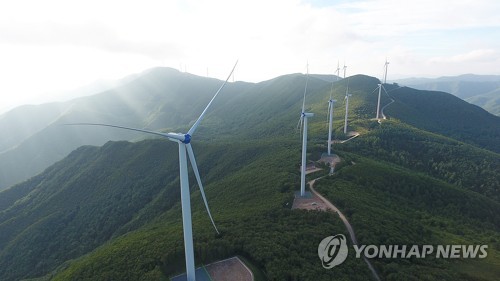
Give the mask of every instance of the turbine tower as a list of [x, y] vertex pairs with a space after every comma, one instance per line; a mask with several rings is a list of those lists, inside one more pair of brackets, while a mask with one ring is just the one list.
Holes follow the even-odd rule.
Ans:
[[378, 84], [378, 93], [377, 110], [377, 116], [374, 118], [379, 119], [380, 109], [380, 97], [382, 94], [382, 84]]
[[303, 130], [302, 137], [302, 144], [301, 167], [301, 183], [300, 196], [303, 197], [305, 196], [305, 187], [306, 169], [306, 165], [307, 143], [307, 134], [308, 122], [308, 118], [314, 116], [314, 114], [305, 112], [305, 101], [306, 95], [309, 76], [308, 65], [307, 67], [306, 82], [305, 84], [302, 109], [299, 121], [299, 126], [302, 126]]
[[386, 84], [387, 75], [387, 71], [389, 63], [387, 60], [387, 58], [384, 66], [385, 70], [384, 75], [384, 82], [382, 83]]
[[348, 115], [349, 99], [352, 95], [348, 93], [349, 91], [349, 80], [347, 80], [347, 85], [345, 99], [344, 99], [346, 103], [345, 118], [344, 130], [344, 134], [347, 134], [348, 119]]
[[332, 129], [333, 113], [333, 109], [334, 105], [337, 100], [333, 100], [330, 96], [330, 98], [328, 102], [328, 106], [329, 111], [328, 113], [329, 119], [329, 123], [328, 142], [328, 155], [331, 155], [332, 134]]
[[[378, 84], [378, 98], [377, 107], [376, 118], [378, 121], [380, 114], [380, 108], [381, 96], [383, 85], [384, 84], [386, 84], [387, 72], [387, 70], [389, 63], [386, 58], [386, 61], [384, 65], [384, 76], [383, 80], [384, 80], [383, 84], [381, 83]], [[385, 87], [384, 90], [385, 92]]]
[[157, 135], [177, 143], [179, 147], [179, 166], [180, 176], [181, 202], [183, 229], [186, 264], [186, 271], [187, 281], [196, 281], [192, 226], [191, 205], [190, 198], [188, 172], [188, 164], [186, 153], [189, 158], [192, 167], [209, 217], [217, 233], [219, 233], [216, 227], [210, 212], [202, 184], [191, 143], [192, 137], [200, 123], [203, 119], [209, 108], [217, 96], [227, 83], [235, 69], [238, 62], [236, 62], [227, 78], [214, 95], [199, 117], [187, 133], [165, 133], [127, 127], [106, 124], [88, 123], [83, 123], [65, 124], [68, 125], [87, 125], [111, 127]]
[[[331, 155], [332, 132], [333, 110], [334, 105], [336, 101], [337, 100], [332, 99], [333, 89], [333, 84], [334, 82], [332, 81], [330, 96], [330, 98], [328, 102], [328, 122], [329, 126], [328, 137], [328, 149], [327, 151], [328, 155]], [[340, 69], [338, 65], [337, 68], [337, 73], [338, 73]], [[338, 74], [337, 76], [337, 81], [338, 79]]]
[[346, 78], [346, 72], [347, 66], [346, 66], [344, 61], [343, 72], [343, 78]]
[[337, 75], [336, 81], [338, 81], [340, 77], [340, 71], [339, 62], [338, 60], [336, 72], [337, 73], [336, 77]]

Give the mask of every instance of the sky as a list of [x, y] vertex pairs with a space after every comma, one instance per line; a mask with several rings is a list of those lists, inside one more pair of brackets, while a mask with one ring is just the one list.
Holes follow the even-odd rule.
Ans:
[[408, 1], [386, 0], [244, 0], [144, 0], [140, 1], [118, 0], [71, 0], [13, 0], [0, 2], [0, 113], [23, 104], [34, 104], [65, 99], [64, 93], [100, 79], [116, 79], [154, 67], [165, 66], [200, 75], [224, 79], [235, 61], [239, 59], [235, 80], [258, 82], [291, 73], [305, 73], [307, 64], [311, 73], [334, 74], [338, 64], [347, 66], [346, 75], [363, 74], [382, 78], [385, 60], [389, 60], [388, 79], [411, 77], [435, 77], [465, 74], [466, 73], [500, 75], [500, 0], [422, 0]]

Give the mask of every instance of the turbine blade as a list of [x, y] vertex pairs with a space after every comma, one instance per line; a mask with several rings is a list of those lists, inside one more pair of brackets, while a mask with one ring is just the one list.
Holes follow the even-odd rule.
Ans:
[[99, 126], [110, 127], [128, 130], [141, 132], [144, 133], [156, 135], [164, 137], [171, 138], [183, 141], [184, 140], [183, 136], [177, 135], [178, 134], [164, 133], [146, 130], [135, 128], [120, 126], [107, 124], [97, 123], [67, 123], [69, 124], [64, 124], [62, 125], [71, 126]]
[[298, 122], [297, 126], [297, 130], [299, 131], [300, 138], [302, 135], [302, 129], [303, 123], [303, 119], [302, 112]]
[[347, 78], [346, 93], [346, 98], [347, 98], [349, 91], [349, 78]]
[[328, 105], [327, 117], [326, 124], [327, 124], [326, 126], [328, 129], [329, 123], [330, 113], [331, 103], [329, 100]]
[[306, 77], [306, 82], [304, 90], [303, 98], [302, 113], [306, 112], [305, 111], [305, 102], [307, 89], [309, 76], [307, 74]]
[[302, 112], [300, 113], [304, 113], [305, 111], [305, 102], [307, 89], [309, 76], [309, 65], [307, 61], [306, 69], [307, 67], [306, 76], [306, 81], [304, 90], [303, 99]]
[[384, 91], [387, 95], [389, 95], [384, 86], [381, 84], [381, 86]]
[[193, 135], [199, 124], [202, 120], [208, 109], [219, 93], [224, 87], [227, 83], [234, 71], [238, 62], [237, 60], [236, 62], [227, 78], [217, 91], [210, 101], [197, 120], [189, 130], [188, 133], [189, 135]]
[[195, 159], [194, 153], [192, 147], [190, 143], [186, 144], [188, 154], [194, 173], [203, 199], [207, 212], [212, 223], [217, 233], [218, 234], [220, 233], [219, 232], [215, 224], [211, 214], [205, 194], [204, 190], [199, 173]]

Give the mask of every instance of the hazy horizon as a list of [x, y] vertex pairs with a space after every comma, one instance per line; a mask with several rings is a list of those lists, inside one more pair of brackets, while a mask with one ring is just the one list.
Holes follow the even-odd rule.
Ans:
[[0, 3], [0, 91], [1, 95], [0, 112], [24, 104], [50, 102], [60, 93], [81, 87], [99, 79], [113, 80], [157, 66], [167, 66], [198, 75], [223, 79], [236, 59], [241, 59], [235, 74], [236, 80], [258, 82], [289, 73], [305, 72], [307, 61], [311, 73], [334, 74], [337, 65], [347, 65], [347, 75], [364, 74], [381, 78], [385, 59], [390, 62], [388, 80], [412, 77], [429, 77], [454, 76], [469, 73], [481, 75], [500, 75], [500, 18], [495, 14], [500, 8], [500, 2], [491, 0], [469, 1], [424, 1], [399, 3], [389, 0], [328, 1], [324, 0], [260, 0], [248, 2], [221, 0], [209, 1], [166, 1], [153, 0], [139, 3], [134, 1], [88, 1], [75, 3], [61, 0], [31, 1]]
[[[37, 98], [25, 103], [22, 103], [4, 106], [4, 104], [1, 104], [0, 109], [0, 115], [8, 112], [18, 107], [25, 106], [34, 106], [48, 103], [69, 101], [76, 98], [87, 96], [100, 93], [101, 91], [90, 91], [86, 88], [98, 89], [100, 87], [106, 88], [107, 87], [112, 87], [113, 84], [131, 75], [139, 74], [155, 67], [151, 67], [143, 70], [120, 77], [116, 79], [99, 79], [83, 85], [78, 85], [74, 88], [50, 93], [44, 93], [43, 97], [38, 96]], [[443, 75], [435, 76], [431, 75], [425, 76], [426, 75], [416, 76], [407, 76], [394, 74], [392, 78], [387, 80], [390, 82], [395, 80], [410, 79], [414, 78], [417, 79], [435, 79], [452, 75]], [[268, 79], [260, 81], [248, 81], [237, 79], [234, 81], [240, 81], [257, 83], [272, 79], [276, 77], [272, 77]], [[454, 75], [452, 76], [470, 75], [490, 75], [486, 74], [462, 73], [464, 74]], [[327, 75], [337, 75], [333, 73], [312, 73], [310, 74]], [[357, 73], [347, 76], [351, 76], [360, 74], [367, 75], [363, 73]], [[277, 76], [292, 74], [290, 73], [285, 73]], [[218, 77], [210, 77], [212, 78], [223, 79]], [[191, 73], [195, 75], [202, 76], [202, 75]], [[176, 69], [182, 72], [182, 69]], [[381, 78], [380, 76], [375, 78]]]

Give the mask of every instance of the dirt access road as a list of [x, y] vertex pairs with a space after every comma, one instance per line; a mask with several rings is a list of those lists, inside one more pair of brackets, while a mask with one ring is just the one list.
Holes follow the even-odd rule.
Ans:
[[[309, 182], [308, 181], [309, 187], [314, 196], [316, 196], [322, 200], [324, 204], [328, 209], [332, 210], [337, 213], [341, 220], [342, 220], [348, 231], [352, 241], [354, 245], [357, 245], [358, 243], [353, 229], [347, 218], [345, 216], [339, 209], [328, 200], [315, 190], [313, 186], [314, 186], [315, 182], [324, 177], [322, 177], [314, 179]], [[381, 280], [378, 275], [376, 271], [370, 262], [366, 257], [362, 257], [367, 264], [374, 278], [379, 281]]]

